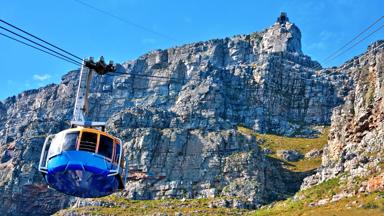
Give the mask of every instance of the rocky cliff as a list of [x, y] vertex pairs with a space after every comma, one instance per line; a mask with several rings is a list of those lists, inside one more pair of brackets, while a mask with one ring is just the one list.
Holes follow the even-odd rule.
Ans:
[[[117, 70], [128, 74], [123, 75], [94, 77], [90, 98], [91, 119], [107, 121], [108, 132], [122, 138], [131, 169], [153, 173], [154, 178], [128, 182], [126, 190], [120, 195], [132, 199], [189, 198], [223, 196], [231, 197], [228, 206], [255, 208], [271, 201], [289, 196], [299, 189], [302, 179], [311, 173], [292, 172], [282, 167], [280, 161], [266, 156], [265, 152], [259, 147], [260, 141], [238, 132], [236, 128], [240, 125], [262, 133], [270, 133], [300, 137], [314, 137], [319, 132], [312, 126], [331, 124], [332, 109], [343, 103], [343, 99], [358, 79], [350, 76], [349, 70], [322, 70], [320, 65], [301, 52], [301, 34], [299, 28], [286, 19], [279, 19], [273, 26], [261, 32], [190, 44], [164, 50], [157, 50], [120, 65]], [[75, 199], [58, 193], [46, 187], [37, 169], [39, 156], [45, 136], [65, 129], [70, 121], [79, 71], [75, 70], [65, 75], [60, 84], [54, 84], [35, 90], [23, 92], [0, 103], [0, 151], [1, 155], [0, 184], [0, 212], [10, 215], [41, 215], [50, 214], [70, 204]], [[374, 96], [369, 96], [371, 103], [376, 103], [380, 86], [376, 77], [377, 69], [365, 86]], [[332, 137], [339, 137], [334, 122]], [[331, 144], [326, 151], [326, 155], [333, 154]], [[360, 120], [352, 117], [357, 128]]]
[[343, 71], [353, 78], [355, 85], [346, 98], [344, 104], [335, 108], [331, 119], [332, 124], [328, 143], [324, 150], [322, 166], [316, 174], [306, 179], [302, 187], [307, 188], [311, 186], [336, 177], [340, 177], [348, 186], [345, 190], [345, 194], [356, 194], [364, 192], [371, 192], [384, 189], [383, 159], [384, 143], [384, 50], [384, 41], [378, 41], [368, 48], [367, 52], [347, 62], [336, 70]]

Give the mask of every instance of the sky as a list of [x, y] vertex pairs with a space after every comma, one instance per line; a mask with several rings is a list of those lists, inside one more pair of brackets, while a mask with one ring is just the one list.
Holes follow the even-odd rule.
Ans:
[[[39, 0], [2, 0], [0, 11], [0, 18], [81, 57], [95, 56], [97, 58], [102, 55], [108, 60], [110, 59], [120, 63], [128, 60], [132, 60], [152, 50], [169, 48], [195, 42], [260, 31], [271, 26], [282, 11], [287, 12], [289, 19], [300, 28], [302, 35], [302, 49], [305, 54], [320, 62], [323, 67], [337, 66], [349, 59], [364, 52], [369, 44], [380, 39], [384, 39], [384, 27], [357, 46], [331, 62], [325, 62], [324, 59], [341, 47], [356, 35], [384, 14], [384, 0], [378, 0], [225, 0], [195, 0], [191, 1], [171, 0]], [[0, 73], [2, 77], [0, 81], [0, 100], [20, 93], [25, 90], [37, 88], [53, 83], [59, 83], [63, 75], [79, 67], [20, 44], [0, 35]], [[81, 1], [108, 12], [119, 19], [117, 19], [83, 5]], [[384, 18], [374, 29], [381, 26], [384, 22]], [[5, 31], [0, 29], [0, 34]]]

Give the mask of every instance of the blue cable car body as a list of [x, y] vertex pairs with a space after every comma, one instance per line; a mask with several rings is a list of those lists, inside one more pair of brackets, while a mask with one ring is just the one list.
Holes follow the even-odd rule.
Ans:
[[[60, 192], [73, 196], [86, 198], [106, 196], [123, 189], [126, 181], [128, 166], [124, 169], [123, 162], [124, 161], [122, 144], [121, 140], [104, 132], [105, 122], [95, 122], [87, 120], [88, 106], [88, 98], [89, 88], [92, 77], [92, 70], [101, 75], [109, 72], [113, 72], [115, 68], [112, 64], [106, 65], [102, 57], [98, 63], [94, 63], [92, 58], [84, 61], [80, 72], [79, 81], [71, 128], [60, 132], [55, 135], [51, 135], [46, 138], [41, 155], [39, 165], [39, 170], [43, 175], [49, 186]], [[102, 128], [98, 131], [96, 128]]]
[[[100, 197], [109, 195], [120, 190], [124, 189], [123, 176], [123, 167], [118, 165], [122, 163], [122, 151], [121, 144], [119, 140], [103, 132], [94, 129], [86, 128], [75, 128], [63, 131], [53, 136], [47, 138], [43, 148], [39, 168], [48, 184], [51, 187], [63, 193], [74, 196], [86, 198], [93, 197]], [[85, 136], [90, 134], [97, 137], [94, 147], [83, 141]], [[104, 143], [100, 141], [108, 139], [114, 142]], [[72, 139], [65, 138], [72, 135]], [[108, 150], [103, 152], [101, 149]]]
[[63, 193], [78, 197], [100, 197], [109, 195], [123, 188], [122, 181], [120, 177], [116, 175], [109, 176], [109, 170], [116, 169], [116, 166], [109, 162], [108, 162], [103, 158], [87, 152], [79, 151], [66, 151], [59, 155], [57, 155], [50, 159], [48, 163], [47, 172], [45, 179], [50, 186]]

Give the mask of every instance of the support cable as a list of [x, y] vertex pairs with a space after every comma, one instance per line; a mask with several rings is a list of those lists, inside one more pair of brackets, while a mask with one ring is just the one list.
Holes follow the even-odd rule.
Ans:
[[20, 43], [35, 49], [50, 55], [60, 59], [66, 61], [75, 65], [79, 66], [82, 65], [77, 62], [72, 61], [64, 58], [55, 54], [51, 53], [47, 51], [32, 45], [17, 39], [13, 37], [7, 35], [0, 32], [0, 36], [1, 35], [5, 37]]
[[331, 61], [335, 59], [341, 55], [352, 49], [352, 48], [356, 46], [369, 37], [384, 27], [384, 24], [382, 25], [363, 38], [358, 41], [351, 46], [347, 49], [341, 52], [337, 55], [330, 59], [329, 61]]
[[162, 37], [172, 41], [177, 40], [175, 39], [162, 33], [158, 32], [146, 27], [128, 20], [114, 14], [105, 10], [98, 8], [90, 4], [80, 0], [73, 0], [76, 2], [82, 5], [92, 9], [98, 12], [113, 18], [129, 25], [133, 26], [137, 28], [151, 33]]
[[12, 34], [24, 39], [25, 40], [26, 40], [34, 44], [44, 48], [54, 53], [67, 59], [78, 63], [81, 64], [81, 63], [77, 61], [79, 60], [75, 60], [54, 50], [48, 47], [43, 45], [28, 38], [17, 33], [2, 26], [0, 26], [0, 29], [2, 29]]
[[340, 48], [323, 60], [324, 62], [328, 62], [328, 60], [332, 58], [333, 59], [334, 59], [333, 57], [335, 56], [341, 51], [354, 41], [371, 28], [377, 23], [384, 18], [384, 16], [382, 16], [376, 20], [372, 23], [366, 28], [345, 44]]
[[65, 53], [70, 55], [70, 56], [74, 57], [79, 60], [82, 61], [82, 58], [79, 57], [63, 49], [48, 42], [47, 41], [40, 38], [20, 28], [15, 26], [16, 25], [13, 25], [8, 22], [4, 21], [5, 20], [0, 19], [0, 23], [1, 22], [18, 30], [34, 38], [51, 46]]

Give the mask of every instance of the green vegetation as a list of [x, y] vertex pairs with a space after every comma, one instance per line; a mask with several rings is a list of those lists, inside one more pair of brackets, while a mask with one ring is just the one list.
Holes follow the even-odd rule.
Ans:
[[373, 104], [374, 100], [375, 87], [373, 74], [371, 73], [369, 73], [368, 80], [366, 83], [368, 89], [367, 90], [364, 96], [364, 98], [365, 104], [370, 105], [368, 104]]
[[[362, 215], [366, 216], [371, 215], [384, 215], [384, 204], [383, 200], [384, 193], [381, 192], [369, 194], [360, 194], [362, 195], [342, 199], [338, 201], [334, 202], [329, 201], [331, 197], [341, 191], [341, 186], [338, 178], [334, 178], [322, 183], [309, 189], [297, 193], [296, 196], [302, 198], [295, 201], [291, 198], [284, 201], [280, 201], [264, 207], [263, 209], [258, 210], [253, 214], [256, 216], [284, 215], [288, 216], [305, 215], [315, 216], [330, 215], [345, 216]], [[310, 203], [315, 203], [323, 199], [329, 199], [327, 204], [310, 207]]]
[[284, 201], [280, 203], [276, 203], [275, 206], [269, 209], [264, 209], [256, 211], [255, 216], [270, 216], [275, 215], [294, 216], [298, 215], [307, 216], [322, 216], [326, 215], [335, 216], [373, 216], [384, 215], [384, 208], [383, 201], [375, 198], [380, 195], [377, 193], [372, 193], [374, 194], [360, 196], [360, 197], [347, 198], [336, 202], [332, 202], [321, 206], [309, 207], [304, 201], [294, 202], [292, 200]]
[[247, 128], [238, 125], [238, 131], [248, 135], [253, 135], [257, 138], [263, 140], [262, 147], [270, 149], [275, 152], [277, 150], [284, 149], [288, 149], [295, 150], [303, 154], [308, 152], [313, 149], [322, 149], [327, 142], [328, 133], [330, 128], [325, 128], [323, 133], [319, 137], [315, 138], [305, 138], [287, 137], [278, 135], [270, 134], [263, 134], [257, 133]]
[[251, 34], [250, 36], [251, 40], [253, 40], [257, 43], [255, 44], [259, 44], [261, 42], [262, 38], [263, 38], [261, 34], [257, 32], [255, 32]]
[[358, 73], [361, 74], [360, 85], [362, 86], [366, 86], [367, 89], [366, 90], [364, 97], [364, 103], [367, 105], [371, 104], [374, 102], [375, 84], [375, 77], [374, 73], [370, 72], [370, 71], [368, 68], [364, 67], [360, 69], [359, 68]]
[[152, 215], [162, 213], [160, 214], [174, 215], [178, 213], [189, 215], [250, 215], [251, 211], [247, 210], [236, 209], [219, 207], [215, 208], [210, 208], [209, 205], [215, 199], [195, 199], [179, 200], [175, 199], [155, 200], [130, 200], [112, 195], [104, 198], [93, 199], [93, 201], [103, 202], [106, 206], [90, 206], [73, 209], [70, 208], [56, 213], [56, 215], [61, 215], [73, 213], [77, 214], [96, 215]]
[[[238, 125], [238, 131], [244, 134], [249, 135], [256, 136], [257, 139], [262, 140], [262, 144], [260, 146], [263, 148], [269, 149], [273, 152], [269, 156], [273, 158], [281, 159], [276, 155], [277, 150], [288, 149], [297, 151], [304, 155], [306, 153], [313, 149], [322, 149], [327, 142], [328, 135], [329, 131], [328, 127], [324, 129], [323, 133], [316, 138], [302, 138], [288, 137], [272, 134], [263, 134], [257, 133], [250, 129]], [[310, 159], [305, 159], [295, 162], [284, 162], [284, 164], [289, 170], [299, 172], [308, 171], [319, 167], [321, 163], [321, 157]]]
[[285, 162], [285, 166], [290, 170], [296, 172], [303, 172], [315, 169], [321, 166], [321, 161], [322, 161], [320, 157], [315, 157], [317, 158], [309, 159], [305, 159], [295, 162]]
[[[333, 195], [341, 192], [342, 188], [339, 178], [334, 178], [306, 190], [301, 191], [296, 194], [296, 199], [290, 198], [286, 200], [273, 203], [257, 210], [250, 210], [215, 207], [210, 207], [210, 203], [217, 201], [222, 198], [196, 199], [178, 200], [174, 199], [156, 200], [130, 200], [112, 195], [104, 198], [93, 199], [94, 202], [102, 203], [103, 206], [91, 206], [76, 208], [77, 209], [70, 208], [59, 212], [55, 215], [73, 214], [92, 215], [152, 215], [157, 214], [176, 215], [180, 213], [184, 215], [242, 215], [265, 216], [281, 215], [288, 216], [304, 215], [313, 216], [331, 215], [344, 216], [365, 215], [363, 216], [376, 215], [384, 215], [384, 201], [383, 203], [384, 192], [379, 192], [368, 194], [361, 194], [357, 196], [342, 199], [335, 202], [330, 201]], [[313, 205], [326, 198], [328, 202], [322, 205]]]
[[374, 95], [375, 91], [374, 93], [375, 89], [374, 89], [375, 87], [371, 84], [369, 84], [368, 87], [368, 89], [364, 97], [364, 100], [366, 104], [373, 104], [374, 100]]
[[306, 201], [312, 202], [320, 199], [329, 198], [334, 195], [340, 192], [340, 182], [339, 178], [334, 178], [326, 181], [318, 185], [311, 187], [310, 189], [301, 191], [297, 193], [297, 195], [306, 197]]

